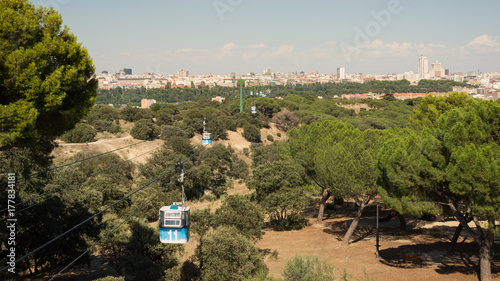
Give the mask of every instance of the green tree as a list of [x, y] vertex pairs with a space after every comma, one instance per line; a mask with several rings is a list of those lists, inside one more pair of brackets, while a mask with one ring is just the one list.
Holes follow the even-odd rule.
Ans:
[[125, 250], [119, 258], [119, 262], [118, 266], [120, 272], [124, 270], [127, 274], [136, 276], [134, 280], [161, 280], [165, 270], [172, 268], [178, 264], [177, 252], [182, 251], [182, 246], [169, 244], [162, 244], [158, 238], [158, 229], [149, 226], [145, 220], [135, 219], [130, 224], [130, 236], [125, 246]]
[[389, 130], [371, 130], [361, 131], [354, 129], [341, 140], [336, 142], [330, 138], [324, 138], [319, 145], [322, 149], [316, 154], [315, 167], [318, 178], [321, 178], [324, 183], [332, 187], [332, 192], [337, 195], [346, 198], [353, 199], [358, 207], [357, 213], [343, 239], [343, 244], [347, 245], [358, 224], [364, 208], [369, 205], [371, 200], [374, 198], [378, 191], [377, 183], [378, 171], [376, 164], [378, 153], [385, 141], [391, 137]]
[[150, 119], [141, 119], [135, 123], [130, 133], [132, 137], [137, 138], [135, 139], [147, 140], [158, 136], [159, 132], [159, 129], [157, 125], [153, 123], [154, 122]]
[[251, 124], [248, 123], [243, 126], [243, 137], [245, 137], [248, 141], [257, 143], [260, 142], [261, 142], [261, 137], [260, 130], [255, 126]]
[[332, 185], [328, 177], [322, 177], [323, 174], [318, 174], [317, 167], [324, 165], [320, 162], [317, 162], [318, 158], [317, 155], [323, 152], [323, 147], [319, 144], [327, 139], [332, 143], [338, 142], [355, 131], [353, 126], [342, 122], [328, 120], [330, 121], [316, 122], [308, 125], [304, 125], [297, 129], [293, 129], [288, 132], [289, 138], [286, 144], [287, 151], [294, 161], [302, 166], [305, 169], [307, 176], [323, 189], [318, 216], [318, 221], [323, 220], [324, 209], [327, 199], [333, 194], [335, 186]]
[[79, 123], [77, 124], [76, 124], [75, 128], [67, 132], [61, 136], [61, 139], [66, 142], [72, 143], [76, 143], [93, 142], [96, 135], [96, 130], [89, 125], [84, 123]]
[[255, 189], [255, 199], [264, 206], [271, 219], [274, 228], [279, 230], [300, 229], [305, 225], [305, 220], [302, 211], [309, 203], [304, 194], [302, 187], [305, 183], [304, 178], [305, 176], [302, 167], [290, 161], [284, 160], [280, 160], [267, 164], [258, 166], [253, 171], [253, 176], [251, 180], [248, 184], [248, 188]]
[[221, 206], [221, 207], [216, 210], [214, 217], [214, 223], [215, 227], [222, 226], [234, 226], [242, 234], [249, 239], [256, 240], [262, 238], [262, 232], [261, 230], [264, 223], [264, 215], [260, 205], [252, 202], [245, 196], [241, 195], [232, 195], [225, 198]]
[[212, 232], [201, 239], [201, 247], [198, 254], [201, 265], [201, 280], [206, 281], [234, 281], [243, 280], [256, 274], [263, 271], [267, 271], [267, 268], [259, 251], [246, 237], [239, 233], [239, 231], [232, 227], [219, 227]]
[[[379, 168], [382, 173], [380, 180], [383, 188], [379, 190], [385, 202], [400, 212], [419, 214], [433, 210], [439, 210], [441, 206], [448, 206], [462, 226], [479, 246], [480, 280], [492, 280], [491, 271], [491, 246], [493, 241], [495, 220], [500, 219], [500, 207], [498, 200], [500, 193], [500, 104], [492, 102], [476, 101], [467, 106], [453, 109], [441, 116], [435, 129], [419, 133], [404, 131], [395, 139], [386, 143], [379, 157]], [[472, 214], [476, 227], [472, 228], [468, 226], [465, 213]], [[479, 222], [480, 218], [486, 220], [485, 224]]]
[[284, 110], [278, 113], [277, 113], [273, 116], [272, 121], [275, 122], [277, 127], [282, 130], [286, 132], [291, 129], [296, 128], [298, 128], [300, 123], [300, 118], [292, 112], [287, 110]]
[[92, 77], [95, 71], [91, 58], [84, 47], [77, 40], [67, 27], [63, 27], [61, 17], [57, 11], [41, 7], [37, 8], [26, 0], [8, 0], [0, 2], [0, 16], [2, 20], [0, 24], [0, 90], [2, 97], [0, 104], [0, 149], [6, 149], [13, 146], [31, 145], [45, 138], [51, 139], [70, 129], [83, 117], [88, 113], [93, 106], [98, 81]]
[[474, 99], [469, 95], [463, 92], [453, 92], [448, 95], [444, 96], [436, 96], [428, 95], [422, 99], [421, 103], [418, 106], [414, 111], [414, 117], [411, 117], [410, 120], [413, 126], [418, 129], [421, 129], [425, 127], [433, 128], [437, 125], [439, 117], [445, 112], [457, 107], [463, 107], [472, 103]]

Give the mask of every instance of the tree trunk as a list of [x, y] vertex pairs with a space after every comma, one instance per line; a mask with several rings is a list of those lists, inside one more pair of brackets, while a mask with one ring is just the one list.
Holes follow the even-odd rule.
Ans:
[[397, 215], [400, 225], [400, 229], [404, 231], [406, 231], [406, 222], [404, 217], [402, 217], [404, 216], [398, 213]]
[[448, 253], [453, 253], [457, 242], [463, 228], [464, 227], [460, 224], [459, 224], [456, 229], [455, 233], [452, 239], [451, 244], [448, 250]]
[[491, 255], [491, 246], [492, 242], [491, 240], [486, 238], [487, 239], [482, 239], [481, 243], [480, 244], [479, 256], [480, 260], [480, 280], [483, 281], [492, 281], [491, 268], [490, 253]]
[[[455, 233], [452, 239], [451, 244], [448, 250], [448, 253], [453, 253], [453, 252], [462, 230], [463, 230], [463, 225], [461, 224], [459, 224], [456, 229]], [[468, 224], [471, 220], [472, 222], [472, 216], [469, 215], [469, 213], [466, 213], [465, 216], [465, 220]]]
[[324, 188], [319, 208], [319, 212], [318, 214], [317, 221], [321, 222], [323, 219], [326, 202], [330, 196], [330, 194], [326, 188]]
[[356, 216], [352, 222], [350, 226], [343, 239], [342, 244], [345, 245], [349, 245], [349, 241], [351, 237], [356, 229], [360, 219], [362, 212], [366, 205], [365, 202], [362, 202], [357, 211]]

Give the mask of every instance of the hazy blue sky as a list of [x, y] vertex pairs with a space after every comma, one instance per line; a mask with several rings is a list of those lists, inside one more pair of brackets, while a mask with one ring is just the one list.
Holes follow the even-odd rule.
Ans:
[[429, 64], [436, 60], [452, 71], [465, 72], [478, 69], [482, 72], [500, 71], [500, 0], [461, 1], [463, 0], [362, 0], [355, 1], [325, 0], [302, 1], [294, 0], [124, 0], [36, 0], [34, 4], [54, 7], [61, 13], [64, 22], [90, 52], [98, 73], [105, 70], [113, 73], [124, 67], [132, 68], [134, 74], [149, 72], [172, 74], [181, 69], [189, 70], [192, 74], [219, 74], [256, 72], [260, 73], [267, 68], [277, 72], [316, 71], [323, 73], [335, 73], [338, 66], [344, 66], [347, 73], [402, 73], [409, 70], [417, 72], [418, 57], [423, 54], [429, 58]]

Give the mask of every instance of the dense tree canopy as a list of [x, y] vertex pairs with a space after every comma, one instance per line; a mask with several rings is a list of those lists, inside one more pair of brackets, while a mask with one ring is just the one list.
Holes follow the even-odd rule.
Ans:
[[0, 16], [2, 20], [0, 24], [0, 90], [2, 97], [0, 104], [0, 147], [4, 147], [33, 144], [41, 139], [55, 137], [74, 126], [78, 121], [88, 113], [93, 106], [96, 92], [97, 82], [92, 76], [94, 72], [94, 68], [91, 58], [84, 47], [76, 41], [76, 37], [62, 23], [62, 19], [57, 11], [41, 7], [37, 8], [26, 0], [7, 0], [0, 2]]
[[[500, 217], [500, 144], [500, 104], [492, 102], [476, 101], [467, 106], [454, 108], [440, 116], [435, 129], [427, 129], [420, 133], [404, 131], [396, 138], [385, 145], [380, 155], [379, 168], [382, 172], [381, 181], [384, 188], [380, 190], [386, 203], [402, 212], [417, 214], [435, 209], [442, 205], [450, 208], [459, 222], [480, 247], [481, 280], [491, 280], [490, 255], [495, 221]], [[476, 228], [470, 228], [464, 218], [471, 214], [476, 222]], [[486, 226], [478, 221], [480, 217], [486, 219]]]

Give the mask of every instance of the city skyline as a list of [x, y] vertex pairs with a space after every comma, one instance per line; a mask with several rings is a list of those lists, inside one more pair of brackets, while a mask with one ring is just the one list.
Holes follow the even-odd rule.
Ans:
[[150, 72], [162, 74], [174, 73], [183, 68], [194, 74], [221, 74], [259, 72], [266, 68], [278, 72], [307, 72], [336, 73], [339, 67], [345, 68], [345, 73], [369, 73], [376, 74], [418, 72], [417, 60], [422, 54], [431, 62], [438, 61], [452, 72], [465, 72], [472, 71], [491, 72], [500, 71], [500, 33], [496, 27], [500, 21], [495, 13], [500, 7], [500, 2], [482, 0], [473, 3], [462, 1], [422, 1], [400, 0], [342, 2], [332, 1], [264, 1], [224, 0], [206, 1], [194, 0], [189, 2], [152, 0], [144, 2], [109, 0], [105, 1], [37, 0], [34, 5], [52, 6], [61, 13], [64, 22], [77, 37], [93, 58], [97, 74], [105, 70], [114, 73], [125, 67], [133, 69], [135, 74]]

